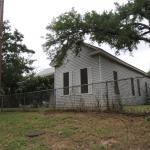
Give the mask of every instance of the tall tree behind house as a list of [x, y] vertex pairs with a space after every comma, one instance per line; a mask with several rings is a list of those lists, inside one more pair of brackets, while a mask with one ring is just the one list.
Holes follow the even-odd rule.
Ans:
[[1, 91], [1, 86], [2, 78], [1, 80], [2, 76], [2, 38], [3, 24], [3, 16], [4, 4], [4, 0], [0, 0], [0, 89]]

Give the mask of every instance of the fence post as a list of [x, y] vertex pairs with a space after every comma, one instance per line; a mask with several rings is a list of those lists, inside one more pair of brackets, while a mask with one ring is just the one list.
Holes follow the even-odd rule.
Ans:
[[2, 109], [2, 96], [0, 96], [0, 112], [2, 112], [1, 107]]
[[[118, 111], [122, 110], [123, 106], [122, 108], [122, 104], [120, 95], [120, 91], [119, 87], [118, 80], [114, 80], [114, 86], [115, 100], [114, 98], [115, 102], [115, 103], [113, 107], [115, 108], [112, 108], [116, 110], [114, 111]], [[116, 103], [117, 101], [117, 105]]]
[[3, 96], [1, 96], [1, 112], [3, 112]]
[[117, 111], [121, 111], [123, 108], [121, 99], [120, 95], [120, 91], [118, 83], [118, 82], [117, 80], [118, 92], [117, 97], [116, 97], [118, 102], [117, 106], [118, 105]]
[[58, 90], [54, 89], [54, 108], [55, 110], [57, 106], [56, 105], [56, 97], [57, 91]]
[[23, 111], [25, 111], [25, 92], [23, 95]]

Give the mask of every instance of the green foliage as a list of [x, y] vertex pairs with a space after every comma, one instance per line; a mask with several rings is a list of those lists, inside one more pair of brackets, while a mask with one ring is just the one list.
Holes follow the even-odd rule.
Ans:
[[99, 44], [105, 43], [109, 44], [112, 48], [116, 48], [116, 53], [119, 53], [120, 50], [125, 50], [132, 51], [137, 48], [137, 45], [142, 41], [147, 42], [145, 43], [150, 43], [150, 0], [129, 0], [128, 3], [120, 6], [117, 2], [115, 11], [108, 12], [104, 11], [102, 14], [98, 14], [98, 13], [94, 11], [85, 13], [83, 16], [75, 11], [74, 9], [61, 15], [54, 20], [47, 28], [49, 32], [46, 37], [46, 42], [44, 45], [45, 51], [50, 57], [56, 65], [61, 65], [62, 61], [66, 55], [68, 49], [73, 49], [76, 55], [81, 51], [80, 46], [84, 41], [87, 36], [87, 34], [91, 41], [96, 42]]
[[34, 52], [34, 51], [27, 48], [26, 45], [23, 44], [23, 38], [24, 38], [22, 34], [17, 31], [19, 30], [12, 31], [10, 26], [8, 22], [5, 22], [4, 25], [3, 36], [2, 41], [3, 39], [2, 48], [2, 54], [3, 58], [2, 63], [2, 71], [3, 69], [2, 76], [2, 85], [4, 90], [6, 94], [10, 93], [14, 93], [17, 87], [17, 82], [21, 81], [23, 78], [23, 74], [29, 73], [34, 69], [31, 66], [34, 61], [34, 60], [29, 59], [29, 57], [25, 58], [24, 56], [30, 56], [35, 53]]
[[[49, 56], [51, 58], [55, 60], [53, 61], [57, 61], [58, 65], [60, 65], [64, 57], [65, 55], [66, 57], [66, 53], [69, 48], [77, 50], [75, 52], [77, 55], [80, 50], [80, 45], [83, 41], [84, 35], [86, 31], [86, 29], [84, 26], [83, 20], [81, 15], [77, 13], [73, 8], [72, 11], [65, 13], [56, 18], [48, 27], [47, 25], [47, 30], [51, 31], [48, 33], [46, 38], [47, 42], [44, 45], [45, 51]], [[57, 58], [55, 57], [57, 54]]]
[[29, 92], [43, 90], [53, 89], [53, 88], [54, 84], [53, 86], [54, 81], [52, 80], [55, 80], [51, 77], [42, 77], [38, 76], [36, 77], [33, 75], [29, 75], [31, 76], [26, 77], [20, 82], [18, 84], [18, 90], [17, 88], [16, 92]]

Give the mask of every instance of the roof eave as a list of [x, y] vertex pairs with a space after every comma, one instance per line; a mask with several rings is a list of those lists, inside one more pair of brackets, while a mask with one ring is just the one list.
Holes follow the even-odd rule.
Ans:
[[112, 55], [100, 48], [98, 48], [94, 46], [87, 44], [84, 45], [88, 47], [89, 47], [95, 50], [95, 51], [90, 53], [90, 56], [100, 55], [99, 54], [107, 58], [109, 58], [109, 59], [114, 61], [128, 68], [141, 74], [145, 76], [147, 76], [147, 73], [129, 64], [116, 57]]

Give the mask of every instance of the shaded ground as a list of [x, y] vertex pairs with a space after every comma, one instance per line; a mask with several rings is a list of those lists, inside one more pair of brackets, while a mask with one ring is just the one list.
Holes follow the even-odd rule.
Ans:
[[[108, 149], [113, 150], [146, 150], [150, 149], [150, 117], [131, 117], [123, 115], [116, 114], [100, 113], [86, 113], [64, 112], [50, 112], [45, 114], [37, 112], [15, 112], [11, 113], [9, 112], [0, 113], [0, 150], [68, 150], [103, 150]], [[24, 136], [29, 132], [34, 130], [41, 131], [45, 131], [47, 133], [38, 137], [30, 138]]]

